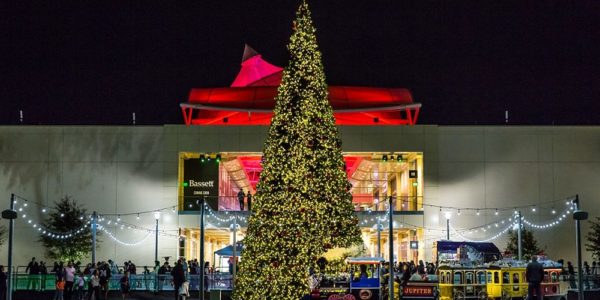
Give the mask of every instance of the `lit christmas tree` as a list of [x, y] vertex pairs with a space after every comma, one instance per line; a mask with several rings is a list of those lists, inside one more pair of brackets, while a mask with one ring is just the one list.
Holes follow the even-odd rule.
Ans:
[[308, 5], [303, 1], [297, 12], [289, 45], [290, 61], [283, 73], [283, 78], [278, 90], [275, 109], [264, 150], [263, 169], [257, 188], [256, 203], [253, 207], [254, 214], [250, 218], [233, 299], [241, 300], [288, 299], [297, 300], [309, 292], [308, 284], [309, 268], [315, 268], [318, 257], [332, 247], [345, 247], [362, 242], [357, 218], [353, 213], [353, 205], [339, 139], [332, 108], [328, 101], [328, 90]]
[[[90, 226], [85, 226], [87, 223], [86, 210], [78, 205], [76, 201], [68, 196], [66, 196], [56, 203], [54, 212], [48, 214], [43, 223], [44, 227], [53, 232], [60, 233], [70, 233], [74, 235], [68, 239], [60, 239], [41, 234], [40, 239], [46, 249], [46, 257], [59, 261], [65, 262], [72, 261], [78, 261], [84, 258], [92, 252], [92, 235]], [[77, 231], [82, 228], [81, 232], [77, 233]]]

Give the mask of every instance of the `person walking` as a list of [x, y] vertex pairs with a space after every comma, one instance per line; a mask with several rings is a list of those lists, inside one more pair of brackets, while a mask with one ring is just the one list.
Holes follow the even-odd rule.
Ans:
[[239, 203], [240, 211], [243, 211], [244, 209], [244, 199], [245, 195], [241, 187], [237, 195]]
[[4, 266], [0, 265], [0, 300], [5, 300], [7, 295], [7, 275], [4, 271]]
[[250, 190], [248, 190], [247, 197], [248, 212], [249, 211], [251, 211], [252, 201], [252, 195]]
[[185, 280], [185, 276], [181, 260], [180, 258], [175, 265], [171, 272], [175, 294], [175, 300], [179, 300], [180, 289], [182, 285]]
[[528, 283], [528, 299], [533, 299], [534, 291], [537, 298], [535, 299], [541, 300], [543, 299], [541, 285], [544, 275], [543, 265], [537, 262], [537, 257], [533, 256], [531, 262], [527, 265], [526, 270], [526, 279]]

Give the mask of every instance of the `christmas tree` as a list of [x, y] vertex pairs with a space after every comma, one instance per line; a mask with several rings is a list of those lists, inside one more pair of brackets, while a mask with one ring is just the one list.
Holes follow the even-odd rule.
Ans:
[[5, 235], [7, 231], [5, 226], [1, 225], [0, 226], [0, 246], [2, 246], [3, 245], [6, 238], [5, 239]]
[[309, 269], [316, 269], [316, 263], [321, 254], [333, 247], [347, 247], [361, 242], [358, 220], [353, 213], [353, 205], [339, 139], [332, 108], [328, 101], [328, 91], [323, 68], [308, 5], [303, 1], [297, 12], [288, 49], [290, 56], [289, 65], [285, 68], [276, 99], [276, 104], [263, 155], [263, 169], [257, 188], [256, 203], [253, 208], [254, 214], [250, 217], [243, 255], [234, 295], [236, 300], [292, 299], [297, 300], [309, 292], [308, 283]]
[[[543, 249], [539, 248], [539, 247], [532, 231], [524, 229], [521, 231], [522, 237], [522, 251], [523, 259], [527, 260], [531, 259], [531, 257], [542, 253]], [[506, 251], [513, 254], [516, 257], [518, 254], [518, 231], [514, 230], [509, 230], [509, 239], [508, 243], [506, 247]]]
[[77, 261], [87, 256], [92, 250], [92, 236], [90, 226], [85, 226], [89, 220], [86, 216], [86, 210], [80, 207], [75, 200], [71, 199], [68, 195], [58, 201], [55, 205], [53, 212], [49, 214], [43, 225], [46, 229], [52, 232], [65, 235], [72, 234], [68, 239], [60, 239], [42, 234], [40, 240], [46, 248], [46, 257], [64, 262], [71, 261]]
[[600, 217], [596, 217], [596, 221], [590, 221], [590, 230], [587, 235], [586, 250], [591, 253], [593, 258], [600, 259]]

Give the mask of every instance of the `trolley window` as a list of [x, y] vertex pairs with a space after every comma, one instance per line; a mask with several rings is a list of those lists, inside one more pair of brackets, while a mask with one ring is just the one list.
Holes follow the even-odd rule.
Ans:
[[543, 281], [546, 282], [550, 282], [550, 279], [548, 271], [544, 271], [544, 276]]
[[509, 284], [510, 282], [510, 273], [508, 272], [503, 272], [502, 283], [505, 284]]
[[465, 283], [468, 284], [473, 284], [474, 278], [474, 274], [472, 272], [469, 272], [465, 273]]
[[446, 283], [450, 284], [451, 283], [450, 276], [450, 272], [446, 272]]
[[497, 284], [500, 282], [499, 279], [499, 272], [494, 272], [494, 283]]
[[513, 276], [513, 283], [518, 283], [520, 282], [519, 273], [514, 273]]
[[558, 276], [557, 272], [551, 272], [551, 282], [557, 282], [558, 280]]
[[487, 272], [487, 281], [488, 283], [492, 283], [492, 274], [491, 272]]
[[455, 271], [454, 276], [453, 284], [462, 284], [462, 273], [458, 272], [456, 272]]
[[445, 272], [440, 272], [440, 283], [444, 284], [445, 282], [446, 284], [445, 277]]
[[478, 272], [477, 275], [477, 283], [480, 284], [486, 284], [486, 279], [485, 272]]

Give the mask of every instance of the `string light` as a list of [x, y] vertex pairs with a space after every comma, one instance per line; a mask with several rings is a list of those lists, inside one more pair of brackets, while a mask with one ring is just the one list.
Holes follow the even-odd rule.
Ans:
[[114, 241], [122, 245], [127, 246], [136, 246], [141, 244], [145, 241], [150, 237], [152, 232], [148, 231], [144, 237], [140, 240], [136, 242], [132, 243], [130, 243], [124, 242], [115, 237], [110, 231], [106, 230], [104, 226], [100, 225], [97, 227], [102, 230], [109, 237]]

